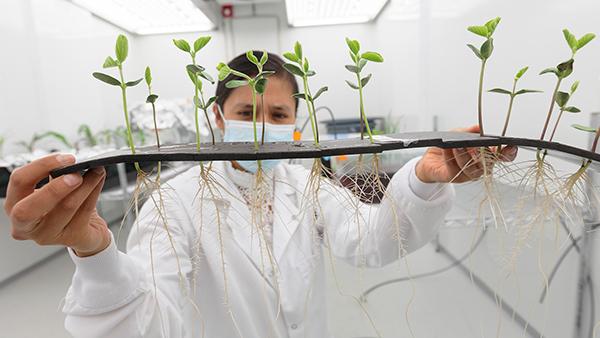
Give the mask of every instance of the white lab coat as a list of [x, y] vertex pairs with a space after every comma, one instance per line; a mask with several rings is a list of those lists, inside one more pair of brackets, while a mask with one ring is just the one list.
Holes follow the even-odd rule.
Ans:
[[[205, 337], [210, 338], [241, 337], [311, 337], [320, 338], [330, 336], [327, 327], [324, 263], [325, 255], [321, 244], [329, 245], [333, 255], [352, 264], [378, 267], [398, 260], [399, 246], [395, 234], [400, 230], [406, 252], [414, 251], [430, 241], [451, 205], [454, 193], [451, 185], [440, 185], [441, 190], [429, 201], [417, 197], [409, 184], [416, 160], [408, 163], [392, 178], [387, 191], [393, 198], [385, 198], [380, 205], [359, 204], [359, 218], [342, 188], [324, 184], [319, 193], [320, 211], [302, 202], [309, 171], [298, 165], [279, 164], [273, 171], [275, 179], [274, 191], [273, 252], [277, 268], [273, 270], [266, 255], [261, 255], [261, 242], [251, 223], [251, 213], [242, 199], [234, 195], [237, 190], [224, 174], [226, 162], [213, 162], [214, 176], [221, 186], [216, 192], [217, 198], [211, 199], [206, 190], [198, 194], [198, 166], [169, 181], [164, 187], [166, 197], [165, 206], [169, 232], [165, 231], [152, 202], [145, 203], [129, 237], [127, 253], [118, 252], [114, 243], [97, 255], [80, 259], [69, 250], [77, 268], [62, 311], [66, 313], [65, 327], [76, 337]], [[225, 262], [225, 279], [222, 267], [222, 257]], [[217, 226], [217, 214], [222, 222]]]

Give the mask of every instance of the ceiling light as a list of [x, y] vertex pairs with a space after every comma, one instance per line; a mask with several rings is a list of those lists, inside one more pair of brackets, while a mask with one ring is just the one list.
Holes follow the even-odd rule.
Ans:
[[101, 0], [72, 0], [73, 3], [89, 11], [95, 15], [131, 33], [141, 35], [203, 31], [211, 30], [215, 28], [214, 23], [198, 8], [193, 4], [191, 0]]
[[286, 0], [286, 7], [288, 23], [293, 27], [326, 25], [359, 23], [364, 23], [372, 21], [377, 17], [385, 5], [390, 0], [330, 0], [326, 1], [318, 0]]

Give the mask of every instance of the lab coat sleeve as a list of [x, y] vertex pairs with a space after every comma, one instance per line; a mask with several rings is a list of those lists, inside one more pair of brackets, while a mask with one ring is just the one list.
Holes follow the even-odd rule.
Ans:
[[[71, 257], [76, 267], [72, 282], [66, 296], [63, 311], [66, 315], [65, 327], [75, 337], [128, 337], [184, 337], [183, 310], [185, 299], [182, 288], [187, 288], [187, 275], [191, 273], [190, 251], [191, 247], [189, 231], [193, 231], [189, 217], [177, 200], [166, 201], [163, 214], [167, 216], [168, 233], [154, 204], [151, 199], [140, 210], [138, 221], [132, 227], [128, 242], [128, 254], [120, 252], [115, 245], [114, 236], [110, 245], [103, 251], [93, 256], [82, 258], [77, 256], [69, 249]], [[153, 262], [153, 268], [149, 265]]]
[[324, 242], [335, 256], [357, 266], [378, 267], [391, 263], [400, 257], [414, 251], [428, 243], [435, 235], [452, 205], [455, 193], [451, 184], [427, 184], [419, 181], [415, 173], [415, 166], [420, 158], [415, 158], [403, 166], [390, 180], [384, 197], [380, 204], [366, 204], [361, 202], [346, 189], [330, 185], [323, 188], [319, 198], [320, 209], [316, 212], [322, 216], [322, 226], [325, 234]]

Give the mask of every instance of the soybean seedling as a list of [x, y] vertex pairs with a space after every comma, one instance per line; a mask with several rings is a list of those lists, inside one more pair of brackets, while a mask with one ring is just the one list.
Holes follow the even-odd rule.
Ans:
[[[592, 160], [588, 159], [586, 160], [584, 159], [579, 169], [573, 174], [568, 177], [565, 183], [564, 191], [567, 198], [572, 197], [575, 190], [584, 192], [582, 188], [576, 190], [575, 188], [580, 180], [581, 179], [585, 180], [585, 172], [592, 162]], [[597, 148], [598, 142], [600, 138], [600, 127], [594, 128], [577, 124], [573, 124], [572, 127], [578, 130], [589, 133], [595, 134], [590, 151], [595, 154]]]
[[[115, 48], [115, 59], [111, 56], [107, 56], [102, 67], [106, 69], [113, 68], [118, 68], [119, 80], [105, 73], [95, 72], [91, 75], [97, 79], [109, 85], [120, 87], [122, 99], [122, 105], [127, 133], [127, 140], [132, 154], [136, 153], [135, 145], [133, 139], [128, 109], [127, 106], [127, 97], [126, 92], [127, 88], [136, 86], [144, 79], [142, 78], [132, 81], [126, 82], [123, 75], [123, 65], [127, 58], [128, 54], [128, 39], [122, 34], [117, 37]], [[139, 174], [143, 173], [136, 161], [135, 167]]]
[[569, 92], [558, 91], [556, 97], [556, 103], [560, 109], [559, 114], [555, 123], [551, 134], [549, 140], [551, 142], [555, 135], [558, 125], [561, 120], [562, 116], [564, 112], [573, 113], [580, 113], [581, 111], [580, 109], [574, 106], [567, 106], [570, 100], [577, 89], [579, 85], [579, 81], [575, 81], [572, 85]]
[[493, 52], [494, 46], [492, 37], [501, 18], [497, 17], [488, 21], [483, 26], [469, 26], [467, 30], [481, 37], [485, 38], [485, 40], [479, 49], [471, 44], [466, 44], [481, 61], [481, 65], [479, 77], [478, 102], [478, 120], [480, 135], [484, 136], [483, 112], [482, 101], [484, 77], [487, 62]]
[[318, 122], [315, 113], [315, 106], [314, 102], [319, 98], [321, 94], [328, 90], [327, 86], [321, 88], [312, 96], [308, 82], [308, 78], [316, 75], [316, 72], [310, 68], [309, 62], [307, 58], [303, 56], [302, 44], [296, 41], [293, 52], [287, 52], [282, 55], [292, 63], [283, 64], [285, 69], [292, 74], [301, 78], [303, 83], [304, 93], [296, 93], [292, 95], [296, 98], [305, 100], [311, 124], [315, 145], [319, 147], [319, 139]]
[[49, 131], [39, 134], [35, 133], [29, 141], [20, 141], [16, 143], [31, 153], [35, 150], [36, 144], [42, 140], [50, 138], [55, 140], [62, 144], [68, 148], [73, 148], [73, 145], [69, 141], [66, 136], [60, 133], [53, 131]]
[[211, 134], [212, 144], [215, 145], [215, 140], [214, 131], [209, 117], [208, 110], [210, 106], [216, 99], [216, 97], [212, 97], [207, 100], [204, 99], [203, 86], [202, 78], [214, 84], [214, 80], [205, 70], [205, 68], [197, 64], [196, 59], [197, 53], [205, 47], [210, 42], [211, 38], [210, 36], [202, 36], [195, 41], [192, 48], [186, 40], [178, 39], [180, 40], [174, 39], [173, 42], [176, 47], [190, 55], [192, 63], [186, 66], [187, 73], [194, 86], [194, 98], [193, 96], [195, 118], [196, 138], [197, 150], [200, 151], [200, 138], [199, 115], [199, 109], [202, 109], [205, 115], [207, 125]]

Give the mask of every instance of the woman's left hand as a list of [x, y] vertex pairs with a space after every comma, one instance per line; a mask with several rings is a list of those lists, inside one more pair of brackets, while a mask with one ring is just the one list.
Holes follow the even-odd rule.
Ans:
[[[475, 180], [482, 176], [484, 172], [480, 157], [480, 148], [457, 148], [451, 149], [429, 148], [423, 156], [416, 166], [416, 174], [419, 179], [426, 183], [432, 183], [437, 182], [446, 183], [450, 182], [459, 183]], [[517, 154], [517, 146], [507, 146], [502, 148], [500, 155], [498, 156], [501, 161], [509, 162], [514, 160]], [[479, 126], [472, 126], [472, 127], [454, 130], [454, 131], [475, 133], [479, 132]], [[491, 148], [489, 153], [495, 153], [497, 149]]]

